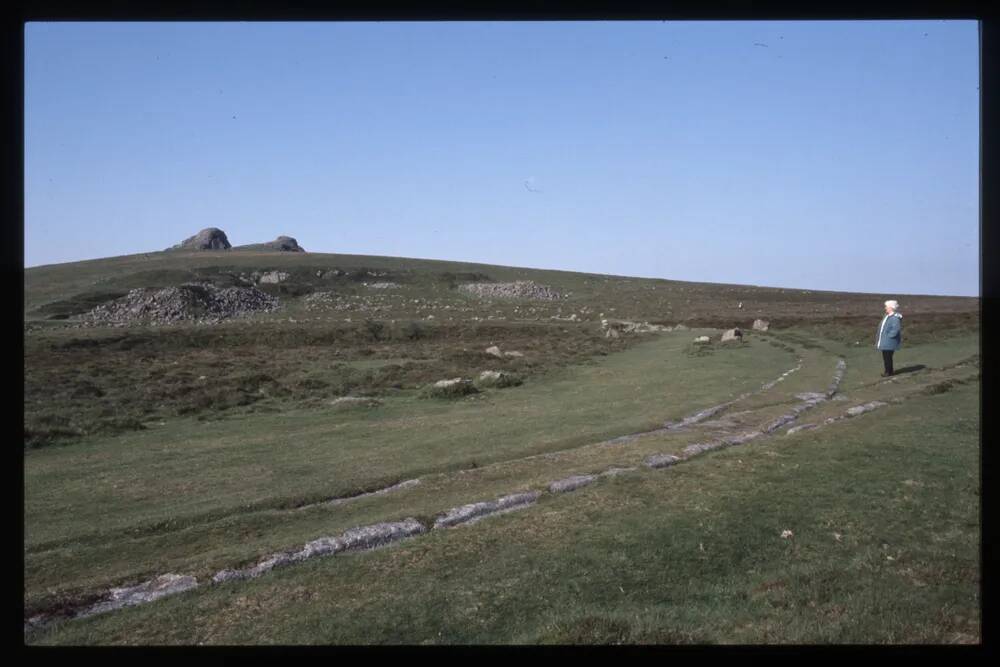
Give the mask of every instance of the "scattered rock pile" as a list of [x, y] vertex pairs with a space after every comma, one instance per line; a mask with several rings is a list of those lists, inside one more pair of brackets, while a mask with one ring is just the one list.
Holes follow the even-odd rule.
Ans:
[[313, 310], [333, 308], [338, 305], [343, 306], [339, 309], [347, 309], [339, 302], [337, 293], [329, 291], [318, 291], [307, 295], [304, 298], [307, 310]]
[[513, 298], [551, 300], [559, 300], [563, 296], [548, 286], [538, 284], [532, 281], [516, 281], [507, 283], [468, 283], [459, 285], [459, 289], [473, 295], [485, 298]]
[[132, 324], [166, 324], [183, 321], [195, 320], [201, 323], [212, 323], [257, 312], [270, 312], [281, 306], [278, 300], [252, 287], [233, 287], [220, 289], [208, 284], [185, 284], [161, 289], [145, 288], [132, 289], [126, 296], [100, 305], [80, 317], [85, 323], [95, 325], [126, 326]]
[[605, 338], [617, 338], [625, 334], [655, 332], [669, 332], [675, 329], [668, 326], [651, 324], [648, 322], [636, 322], [625, 320], [620, 320], [602, 319], [601, 322], [602, 329], [605, 329]]

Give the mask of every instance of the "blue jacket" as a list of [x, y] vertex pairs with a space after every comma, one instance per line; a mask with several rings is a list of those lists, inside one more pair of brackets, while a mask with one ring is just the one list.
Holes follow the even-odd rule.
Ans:
[[901, 344], [901, 322], [902, 316], [897, 313], [893, 313], [884, 317], [879, 327], [877, 338], [877, 348], [880, 350], [897, 350]]

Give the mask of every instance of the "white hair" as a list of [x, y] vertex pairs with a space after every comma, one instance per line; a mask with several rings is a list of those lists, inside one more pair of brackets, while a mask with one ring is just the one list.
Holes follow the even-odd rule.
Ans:
[[898, 310], [899, 306], [898, 302], [894, 300], [887, 300], [884, 305], [890, 308], [894, 311]]

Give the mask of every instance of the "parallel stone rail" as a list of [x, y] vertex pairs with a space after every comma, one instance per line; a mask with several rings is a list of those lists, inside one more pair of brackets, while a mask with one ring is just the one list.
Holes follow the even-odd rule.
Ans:
[[464, 505], [447, 510], [444, 514], [435, 520], [434, 528], [451, 527], [459, 524], [471, 522], [485, 516], [511, 510], [524, 508], [536, 502], [541, 493], [536, 491], [531, 492], [514, 494], [502, 497], [494, 501], [485, 501]]
[[[351, 551], [376, 549], [433, 530], [474, 523], [488, 516], [519, 510], [535, 504], [542, 495], [542, 491], [532, 490], [504, 496], [492, 501], [485, 501], [454, 507], [438, 515], [430, 528], [414, 518], [392, 523], [380, 523], [350, 529], [338, 536], [322, 537], [308, 542], [298, 550], [273, 554], [251, 567], [239, 570], [222, 570], [211, 579], [214, 584], [255, 578], [274, 569], [313, 558]], [[644, 460], [645, 466], [652, 469], [668, 468], [710, 451], [743, 444], [769, 434], [795, 420], [800, 413], [830, 399], [839, 387], [846, 365], [842, 359], [838, 363], [834, 379], [826, 393], [807, 392], [795, 395], [801, 401], [787, 414], [773, 420], [762, 428], [685, 447], [680, 455], [667, 453], [651, 455]], [[110, 589], [101, 601], [71, 614], [69, 618], [81, 618], [149, 602], [198, 587], [199, 583], [191, 576], [168, 573], [134, 586]], [[550, 482], [546, 487], [548, 494], [559, 494], [573, 491], [596, 482], [601, 478], [637, 471], [636, 467], [612, 467], [600, 473], [575, 475]], [[819, 424], [804, 424], [787, 430], [788, 435], [855, 417], [885, 407], [890, 403], [877, 400], [848, 408], [843, 414], [828, 418]], [[57, 619], [40, 614], [25, 622], [25, 631], [43, 626]], [[415, 484], [420, 480], [409, 480], [391, 487], [364, 495], [376, 495]], [[902, 402], [905, 398], [896, 398], [891, 402]], [[701, 411], [694, 416], [704, 415], [707, 411]]]

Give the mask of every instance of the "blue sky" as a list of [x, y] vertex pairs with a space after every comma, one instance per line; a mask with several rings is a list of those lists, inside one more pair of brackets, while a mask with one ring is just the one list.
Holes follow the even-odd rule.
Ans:
[[32, 266], [164, 249], [207, 226], [220, 227], [235, 246], [292, 235], [309, 251], [417, 257], [685, 280], [884, 293], [979, 295], [979, 78], [977, 25], [975, 21], [847, 22], [27, 23], [25, 30], [25, 266]]

